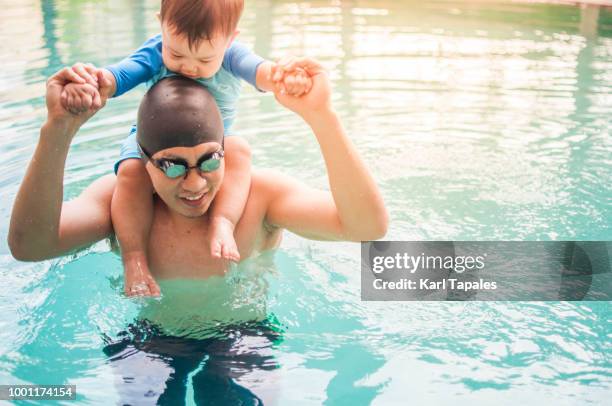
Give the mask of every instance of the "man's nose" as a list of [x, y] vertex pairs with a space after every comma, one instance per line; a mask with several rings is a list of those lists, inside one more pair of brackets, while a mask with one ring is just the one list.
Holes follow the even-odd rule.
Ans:
[[207, 183], [206, 179], [200, 175], [198, 170], [194, 168], [190, 168], [186, 178], [183, 181], [182, 185], [183, 189], [187, 191], [198, 192], [202, 190], [206, 187]]

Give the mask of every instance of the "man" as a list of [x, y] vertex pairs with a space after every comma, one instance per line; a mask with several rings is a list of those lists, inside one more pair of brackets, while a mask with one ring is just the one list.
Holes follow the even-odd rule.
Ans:
[[[203, 87], [186, 79], [166, 79], [150, 90], [140, 107], [138, 140], [147, 159], [146, 168], [155, 189], [154, 217], [149, 246], [152, 276], [142, 290], [156, 294], [157, 285], [153, 279], [176, 278], [201, 278], [224, 273], [227, 264], [222, 260], [213, 258], [205, 248], [209, 230], [208, 210], [223, 180], [224, 167], [221, 155], [223, 127], [214, 100]], [[287, 176], [271, 171], [253, 171], [251, 187], [244, 212], [235, 229], [235, 236], [241, 258], [245, 259], [260, 251], [278, 247], [283, 228], [312, 239], [361, 241], [380, 238], [387, 232], [387, 213], [378, 188], [348, 137], [331, 105], [329, 81], [321, 66], [310, 59], [305, 58], [296, 62], [306, 67], [313, 80], [312, 91], [298, 99], [276, 91], [277, 100], [284, 106], [300, 115], [311, 128], [320, 146], [327, 168], [331, 193], [311, 188]], [[59, 256], [111, 236], [113, 232], [110, 205], [116, 178], [110, 174], [94, 182], [72, 201], [62, 203], [65, 160], [72, 140], [80, 127], [95, 111], [74, 115], [65, 110], [59, 101], [62, 88], [70, 79], [71, 71], [64, 69], [48, 79], [46, 96], [48, 117], [41, 129], [40, 139], [14, 204], [9, 233], [9, 245], [14, 258], [26, 261], [36, 261]], [[168, 167], [183, 161], [185, 171], [177, 177]], [[220, 160], [218, 167], [203, 165], [202, 158], [214, 156]], [[103, 103], [107, 97], [105, 78], [99, 74]], [[131, 290], [128, 295], [141, 293]]]

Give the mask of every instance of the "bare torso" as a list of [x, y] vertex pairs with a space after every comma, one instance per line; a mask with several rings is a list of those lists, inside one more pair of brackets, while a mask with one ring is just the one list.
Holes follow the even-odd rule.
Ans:
[[[208, 247], [208, 218], [204, 216], [190, 221], [182, 221], [173, 217], [165, 204], [156, 197], [153, 222], [149, 242], [149, 262], [153, 276], [157, 279], [188, 278], [205, 278], [209, 276], [223, 274], [227, 267], [226, 262], [211, 257]], [[251, 187], [245, 210], [235, 230], [236, 241], [242, 260], [255, 255], [260, 252], [278, 247], [282, 236], [282, 229], [270, 226], [265, 221], [267, 206], [266, 177], [253, 173]]]

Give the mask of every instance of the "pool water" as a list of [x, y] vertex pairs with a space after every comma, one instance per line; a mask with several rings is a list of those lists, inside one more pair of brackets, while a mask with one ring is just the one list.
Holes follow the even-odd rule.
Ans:
[[[121, 59], [159, 29], [154, 15], [159, 1], [0, 1], [0, 158], [5, 168], [0, 174], [0, 241], [0, 383], [76, 384], [79, 404], [154, 403], [162, 391], [165, 404], [216, 402], [233, 403], [357, 405], [362, 404], [603, 404], [612, 394], [612, 309], [609, 302], [361, 302], [358, 244], [311, 242], [287, 233], [280, 250], [246, 262], [225, 277], [202, 281], [163, 282], [161, 300], [127, 299], [122, 294], [122, 265], [104, 241], [74, 256], [34, 264], [13, 261], [5, 242], [13, 200], [45, 118], [44, 81], [60, 67], [79, 61], [104, 65]], [[330, 69], [336, 105], [350, 135], [378, 180], [392, 218], [387, 240], [612, 240], [612, 136], [612, 11], [601, 8], [596, 26], [577, 6], [496, 2], [338, 1], [299, 2], [248, 0], [242, 21], [240, 39], [266, 58], [306, 54], [319, 59]], [[324, 166], [314, 139], [300, 119], [278, 106], [273, 97], [245, 87], [234, 132], [250, 140], [255, 167], [272, 167], [320, 187], [327, 186]], [[111, 101], [75, 138], [67, 162], [65, 197], [75, 197], [90, 181], [110, 172], [121, 142], [128, 132], [144, 88]]]

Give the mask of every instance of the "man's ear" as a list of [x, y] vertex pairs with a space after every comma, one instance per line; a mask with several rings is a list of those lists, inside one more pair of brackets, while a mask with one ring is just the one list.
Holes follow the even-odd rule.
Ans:
[[157, 13], [156, 11], [156, 17], [161, 24], [161, 15], [159, 10]]

